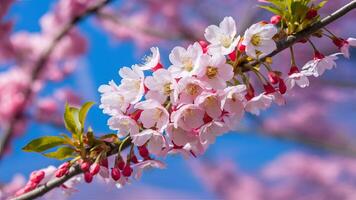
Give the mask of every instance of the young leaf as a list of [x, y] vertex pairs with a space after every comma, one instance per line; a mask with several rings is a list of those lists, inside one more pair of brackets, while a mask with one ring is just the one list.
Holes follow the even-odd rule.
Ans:
[[74, 149], [70, 147], [64, 146], [65, 147], [61, 147], [56, 150], [56, 151], [48, 153], [42, 154], [45, 156], [50, 158], [54, 158], [60, 160], [62, 160], [73, 157], [74, 155], [75, 150]]
[[79, 120], [79, 111], [77, 108], [71, 107], [67, 104], [65, 106], [64, 118], [65, 126], [71, 133], [76, 134], [81, 130], [81, 126]]
[[22, 148], [24, 151], [31, 152], [42, 152], [52, 148], [58, 146], [66, 144], [66, 140], [64, 138], [56, 136], [47, 136], [39, 138], [33, 140], [24, 147]]
[[83, 104], [79, 111], [79, 121], [81, 125], [82, 128], [84, 128], [85, 122], [86, 117], [88, 112], [90, 109], [95, 103], [93, 102], [85, 102], [87, 103]]

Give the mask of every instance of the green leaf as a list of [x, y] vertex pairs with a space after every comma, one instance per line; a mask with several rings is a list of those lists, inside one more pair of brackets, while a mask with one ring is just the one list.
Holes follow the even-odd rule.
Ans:
[[95, 103], [93, 102], [85, 102], [87, 103], [83, 104], [79, 111], [79, 121], [81, 125], [82, 128], [84, 128], [85, 122], [86, 117], [88, 112], [90, 109]]
[[55, 136], [47, 136], [39, 138], [33, 140], [24, 147], [22, 148], [24, 151], [31, 152], [42, 152], [57, 146], [63, 145], [67, 143], [65, 139], [61, 137]]
[[325, 0], [321, 2], [316, 6], [316, 9], [319, 9], [325, 6], [325, 5], [328, 1], [329, 0]]
[[79, 120], [79, 112], [78, 108], [70, 107], [67, 103], [65, 106], [64, 118], [65, 126], [71, 133], [76, 135], [81, 129], [81, 126]]
[[65, 147], [61, 147], [56, 150], [56, 151], [48, 153], [42, 154], [45, 156], [50, 158], [54, 158], [59, 160], [63, 160], [69, 158], [74, 157], [75, 150], [74, 149], [70, 147], [64, 146]]

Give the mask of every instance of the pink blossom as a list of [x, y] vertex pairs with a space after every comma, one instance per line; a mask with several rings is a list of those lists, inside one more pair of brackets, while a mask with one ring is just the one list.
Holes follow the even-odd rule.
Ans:
[[153, 76], [149, 76], [145, 78], [145, 85], [149, 90], [146, 95], [146, 98], [155, 100], [162, 104], [166, 101], [168, 96], [169, 98], [173, 100], [174, 96], [173, 97], [173, 92], [176, 88], [177, 87], [177, 83], [175, 79], [174, 79], [169, 71], [165, 69], [159, 69], [153, 73]]
[[129, 117], [128, 116], [120, 115], [119, 115], [111, 117], [108, 121], [108, 124], [111, 130], [117, 130], [120, 137], [124, 137], [129, 134], [135, 135], [136, 134], [139, 132], [139, 128], [137, 122]]
[[177, 47], [173, 48], [172, 52], [170, 53], [169, 58], [172, 64], [168, 69], [172, 74], [174, 78], [182, 78], [196, 74], [199, 66], [200, 58], [203, 53], [203, 52], [202, 48], [198, 42], [196, 42], [192, 45], [188, 46], [188, 48], [186, 49], [182, 47]]
[[226, 86], [226, 82], [232, 79], [233, 75], [234, 75], [232, 66], [228, 64], [226, 64], [226, 59], [224, 56], [218, 55], [208, 56], [210, 55], [203, 55], [200, 61], [199, 65], [199, 69], [197, 73], [197, 76], [203, 81], [207, 82], [211, 88], [216, 89], [224, 89]]
[[174, 128], [176, 128], [180, 127], [187, 131], [191, 131], [198, 128], [202, 125], [204, 124], [203, 118], [205, 113], [203, 109], [202, 110], [199, 106], [192, 104], [188, 104], [182, 106], [177, 110], [172, 113], [171, 118], [171, 119], [174, 124]]
[[257, 95], [259, 96], [254, 97], [246, 103], [245, 110], [252, 113], [253, 114], [258, 115], [260, 114], [260, 110], [264, 110], [268, 108], [271, 104], [273, 100], [273, 96], [269, 95], [266, 95], [262, 93], [263, 94]]
[[329, 56], [323, 56], [325, 55], [318, 53], [320, 52], [316, 52], [314, 59], [306, 63], [303, 67], [303, 73], [308, 76], [308, 75], [312, 75], [316, 77], [320, 76], [321, 75], [327, 70], [329, 70], [337, 66], [335, 60], [339, 59], [338, 58], [337, 56], [341, 54], [339, 53], [333, 54]]
[[119, 70], [119, 74], [122, 78], [121, 83], [118, 87], [122, 95], [126, 97], [127, 101], [128, 102], [132, 104], [137, 103], [143, 97], [144, 91], [144, 75], [139, 66], [133, 64], [132, 68], [124, 67]]
[[206, 84], [200, 80], [196, 78], [192, 77], [187, 77], [179, 80], [176, 90], [174, 90], [174, 97], [173, 102], [176, 104], [183, 103], [190, 104], [188, 103], [193, 103], [196, 97], [202, 93], [205, 89], [206, 88]]
[[136, 179], [140, 179], [142, 175], [142, 171], [147, 168], [156, 168], [163, 169], [167, 166], [162, 162], [157, 160], [145, 160], [147, 161], [138, 162], [140, 163], [136, 164], [133, 166], [135, 170], [135, 175], [134, 175]]
[[222, 112], [221, 107], [221, 101], [218, 94], [214, 93], [206, 92], [204, 92], [198, 96], [195, 101], [195, 104], [199, 105], [202, 109], [206, 111], [206, 112], [211, 118], [215, 119], [221, 116]]
[[161, 104], [154, 100], [148, 99], [150, 100], [143, 101], [136, 104], [135, 107], [137, 109], [143, 110], [139, 118], [142, 123], [144, 128], [152, 128], [154, 127], [161, 131], [162, 131], [167, 127], [169, 120], [169, 114], [168, 112]]

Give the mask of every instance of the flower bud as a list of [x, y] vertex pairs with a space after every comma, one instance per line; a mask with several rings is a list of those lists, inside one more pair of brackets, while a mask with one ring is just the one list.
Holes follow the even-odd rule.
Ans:
[[130, 161], [131, 159], [131, 162], [136, 164], [137, 163], [139, 162], [136, 156], [137, 155], [132, 155]]
[[86, 161], [85, 160], [82, 164], [81, 162], [80, 168], [81, 166], [81, 170], [85, 172], [89, 170], [90, 166], [90, 162]]
[[36, 188], [38, 184], [31, 181], [27, 182], [27, 183], [24, 188], [24, 192], [26, 193], [30, 191], [31, 191]]
[[66, 173], [67, 175], [68, 169], [69, 168], [60, 168], [56, 170], [55, 175], [58, 179], [59, 178], [65, 175]]
[[89, 169], [89, 173], [93, 176], [97, 174], [100, 170], [100, 165], [97, 163], [95, 163], [91, 165]]
[[272, 16], [270, 20], [270, 23], [275, 25], [279, 23], [281, 20], [281, 16], [279, 15], [274, 15], [276, 16]]
[[86, 183], [91, 183], [93, 179], [93, 175], [89, 172], [85, 172], [84, 175], [84, 179]]
[[125, 162], [121, 159], [117, 161], [116, 166], [117, 167], [121, 170], [123, 170], [125, 166]]
[[307, 13], [306, 15], [306, 19], [310, 20], [314, 18], [318, 15], [318, 11], [316, 9], [312, 8], [310, 8]]
[[339, 48], [343, 47], [345, 44], [345, 43], [349, 43], [347, 41], [342, 38], [336, 38], [336, 36], [333, 40], [333, 43]]
[[35, 171], [31, 173], [30, 177], [30, 181], [38, 184], [39, 183], [42, 181], [45, 176], [45, 172], [43, 171]]
[[121, 175], [120, 170], [117, 168], [112, 168], [111, 173], [111, 175], [112, 179], [116, 181], [120, 179]]
[[126, 164], [126, 165], [123, 170], [122, 172], [123, 176], [128, 177], [130, 177], [133, 171], [133, 170], [129, 164]]

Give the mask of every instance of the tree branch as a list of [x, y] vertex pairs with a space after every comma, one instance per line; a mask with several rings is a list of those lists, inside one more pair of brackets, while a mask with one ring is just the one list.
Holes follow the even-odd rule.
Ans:
[[[294, 44], [296, 42], [303, 38], [307, 37], [322, 28], [346, 14], [350, 11], [356, 8], [356, 0], [353, 0], [348, 4], [338, 10], [332, 14], [326, 17], [319, 22], [318, 22], [306, 29], [292, 36], [290, 36], [286, 39], [278, 42], [278, 47], [275, 51], [263, 58], [257, 61], [253, 62], [248, 65], [253, 66], [263, 61], [267, 57], [271, 57], [275, 55]], [[52, 190], [54, 188], [59, 186], [64, 183], [68, 180], [81, 173], [82, 172], [77, 164], [71, 168], [68, 174], [58, 179], [54, 179], [43, 185], [25, 194], [13, 199], [14, 200], [30, 200], [41, 196]], [[111, 153], [117, 151], [117, 147], [113, 147]]]
[[319, 21], [315, 23], [309, 27], [299, 32], [294, 35], [289, 36], [285, 39], [277, 42], [277, 49], [268, 55], [263, 57], [258, 60], [251, 62], [243, 66], [243, 72], [250, 71], [250, 68], [262, 62], [264, 62], [267, 57], [272, 57], [283, 51], [302, 39], [308, 37], [322, 28], [326, 26], [340, 18], [352, 10], [356, 8], [356, 0], [352, 0], [352, 1], [328, 16]]
[[74, 18], [65, 25], [63, 27], [53, 39], [51, 42], [43, 52], [35, 64], [34, 64], [30, 79], [30, 83], [23, 92], [25, 101], [22, 105], [22, 108], [16, 110], [18, 110], [4, 127], [2, 137], [0, 141], [0, 161], [4, 154], [6, 149], [11, 141], [12, 135], [15, 129], [17, 122], [22, 118], [34, 92], [33, 89], [35, 83], [39, 80], [41, 73], [45, 68], [47, 62], [51, 54], [57, 45], [66, 34], [78, 23], [86, 17], [91, 14], [95, 13], [107, 4], [113, 0], [102, 0], [95, 5], [89, 8], [82, 14]]

